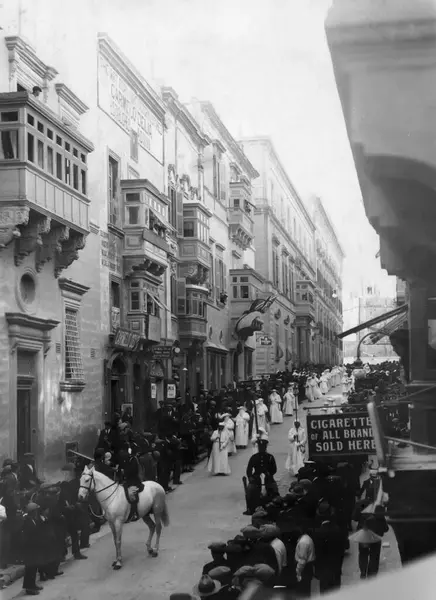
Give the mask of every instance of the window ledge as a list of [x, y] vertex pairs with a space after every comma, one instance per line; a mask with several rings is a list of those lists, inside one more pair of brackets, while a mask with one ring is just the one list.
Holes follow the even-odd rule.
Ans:
[[123, 230], [119, 227], [111, 223], [108, 223], [107, 227], [109, 231], [121, 238], [124, 238], [125, 234]]
[[60, 390], [64, 392], [66, 391], [69, 392], [81, 392], [85, 388], [86, 384], [84, 381], [78, 380], [69, 380], [65, 381], [61, 381], [60, 384]]

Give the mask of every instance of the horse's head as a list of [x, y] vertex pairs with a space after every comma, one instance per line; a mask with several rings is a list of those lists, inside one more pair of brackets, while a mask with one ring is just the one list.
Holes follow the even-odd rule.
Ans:
[[86, 466], [85, 467], [80, 479], [80, 485], [78, 495], [78, 500], [85, 500], [87, 497], [90, 491], [95, 489], [94, 468], [92, 465], [90, 467]]

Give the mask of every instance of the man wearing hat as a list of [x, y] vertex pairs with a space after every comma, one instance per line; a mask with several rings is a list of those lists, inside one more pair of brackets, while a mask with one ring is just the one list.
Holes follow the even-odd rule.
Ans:
[[224, 556], [226, 552], [226, 543], [222, 542], [214, 542], [209, 545], [208, 548], [210, 550], [212, 557], [212, 561], [204, 565], [203, 569], [202, 574], [209, 574], [209, 571], [217, 567], [224, 567], [228, 566], [228, 563]]
[[[80, 546], [85, 544], [79, 544], [79, 529], [81, 529], [81, 508], [78, 502], [78, 487], [76, 479], [75, 465], [72, 463], [68, 463], [61, 469], [65, 474], [65, 480], [61, 483], [60, 498], [60, 504], [64, 518], [65, 516], [67, 531], [72, 543], [72, 551], [73, 555], [76, 560], [83, 560], [88, 558], [80, 552]], [[87, 540], [81, 540], [84, 542]]]
[[105, 421], [104, 426], [100, 433], [96, 448], [102, 448], [106, 451], [112, 452], [118, 449], [118, 433], [116, 428], [112, 425], [111, 421]]
[[22, 490], [28, 490], [32, 489], [36, 487], [41, 483], [36, 474], [35, 465], [34, 455], [31, 453], [24, 454], [22, 462], [20, 466], [20, 486]]
[[124, 482], [127, 492], [127, 496], [132, 508], [128, 521], [137, 521], [139, 518], [138, 512], [139, 494], [143, 489], [143, 485], [140, 480], [139, 473], [140, 469], [137, 457], [132, 454], [130, 449], [126, 443], [120, 452], [120, 467], [123, 473]]
[[199, 596], [201, 598], [212, 597], [217, 600], [219, 596], [218, 595], [223, 585], [218, 581], [213, 579], [208, 575], [202, 575], [202, 576], [198, 584], [194, 587], [193, 592], [195, 596]]
[[267, 499], [271, 499], [278, 494], [278, 488], [274, 478], [277, 471], [277, 467], [275, 459], [273, 455], [267, 452], [268, 439], [260, 439], [258, 442], [258, 453], [251, 456], [247, 467], [246, 475], [248, 479], [248, 483], [246, 491], [246, 496], [247, 510], [244, 514], [252, 515], [257, 507], [262, 503], [262, 489], [264, 484], [267, 497]]

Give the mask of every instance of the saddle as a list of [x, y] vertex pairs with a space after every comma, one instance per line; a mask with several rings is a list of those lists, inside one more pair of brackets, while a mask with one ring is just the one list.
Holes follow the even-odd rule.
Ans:
[[138, 502], [139, 498], [139, 494], [143, 491], [144, 487], [145, 486], [142, 482], [139, 486], [135, 485], [130, 485], [124, 484], [124, 488], [126, 496], [127, 501], [131, 504]]

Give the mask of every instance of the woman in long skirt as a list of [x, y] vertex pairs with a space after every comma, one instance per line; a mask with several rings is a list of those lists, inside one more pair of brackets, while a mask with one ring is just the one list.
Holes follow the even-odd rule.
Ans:
[[284, 415], [287, 416], [293, 416], [293, 413], [295, 405], [295, 397], [293, 391], [293, 386], [289, 385], [288, 389], [285, 395], [284, 396]]
[[300, 425], [300, 421], [295, 421], [293, 427], [289, 430], [288, 437], [290, 447], [287, 459], [284, 467], [293, 475], [297, 475], [299, 470], [304, 466], [304, 462], [306, 449], [306, 432]]
[[282, 401], [280, 396], [275, 389], [274, 389], [270, 397], [270, 405], [271, 423], [276, 424], [283, 423], [283, 415], [281, 411], [281, 407]]

